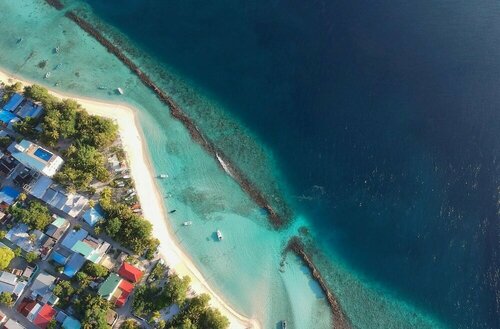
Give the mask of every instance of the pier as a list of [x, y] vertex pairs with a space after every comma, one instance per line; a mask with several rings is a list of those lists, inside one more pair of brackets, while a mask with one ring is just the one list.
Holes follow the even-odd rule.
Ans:
[[305, 248], [299, 237], [295, 236], [290, 239], [285, 249], [285, 253], [290, 251], [297, 255], [309, 269], [313, 278], [317, 281], [320, 287], [325, 295], [331, 310], [333, 317], [333, 329], [351, 329], [350, 321], [349, 320], [342, 309], [336, 297], [330, 290], [325, 281], [316, 267], [311, 258], [305, 250]]

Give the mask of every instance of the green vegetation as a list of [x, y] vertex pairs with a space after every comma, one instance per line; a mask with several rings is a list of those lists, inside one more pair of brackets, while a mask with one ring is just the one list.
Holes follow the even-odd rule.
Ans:
[[7, 233], [5, 230], [0, 230], [0, 240], [5, 238], [5, 237]]
[[70, 281], [66, 280], [62, 280], [54, 287], [53, 292], [59, 299], [58, 305], [61, 307], [65, 307], [69, 302], [75, 292], [75, 288], [72, 285]]
[[96, 278], [102, 278], [106, 277], [109, 273], [109, 271], [103, 266], [102, 265], [93, 263], [94, 262], [87, 261], [84, 266], [82, 270], [84, 273], [91, 277]]
[[28, 263], [33, 263], [38, 260], [39, 256], [36, 252], [31, 251], [31, 252], [26, 253], [25, 258]]
[[54, 319], [52, 319], [52, 321], [51, 319], [47, 325], [47, 329], [56, 329], [57, 327], [57, 321]]
[[64, 140], [70, 144], [65, 153], [66, 162], [60, 172], [54, 177], [56, 181], [70, 189], [87, 191], [93, 179], [104, 181], [108, 180], [109, 176], [102, 153], [102, 149], [109, 146], [117, 139], [117, 126], [111, 120], [91, 115], [84, 111], [76, 101], [69, 99], [61, 101], [50, 95], [46, 89], [37, 85], [24, 88], [25, 96], [41, 102], [45, 110], [45, 114], [42, 121], [42, 132], [40, 138], [45, 145], [53, 146]]
[[12, 142], [11, 138], [7, 136], [3, 136], [1, 137], [0, 138], [0, 148], [7, 148]]
[[136, 288], [133, 303], [134, 315], [143, 316], [158, 311], [170, 305], [175, 304], [182, 306], [186, 298], [190, 282], [190, 278], [186, 276], [182, 278], [174, 274], [169, 279], [168, 283], [162, 288], [151, 285], [142, 285]]
[[155, 252], [159, 244], [158, 240], [152, 237], [152, 224], [139, 215], [135, 214], [127, 205], [113, 201], [110, 189], [104, 189], [101, 195], [100, 204], [106, 214], [106, 220], [100, 224], [101, 228], [112, 238], [121, 243], [126, 247], [130, 249], [135, 253], [141, 255], [149, 251]]
[[106, 317], [107, 313], [110, 308], [109, 302], [97, 296], [88, 294], [81, 299], [77, 299], [74, 304], [77, 311], [81, 320], [83, 329], [108, 329], [111, 327], [107, 325]]
[[20, 82], [16, 82], [16, 83], [9, 85], [7, 85], [4, 87], [5, 93], [3, 97], [2, 101], [7, 101], [11, 96], [14, 92], [21, 92], [22, 90], [22, 85]]
[[49, 211], [47, 207], [41, 203], [36, 201], [31, 201], [26, 209], [16, 205], [10, 207], [10, 212], [15, 218], [28, 225], [31, 229], [35, 229], [42, 230], [53, 221]]
[[127, 319], [121, 324], [120, 329], [138, 329], [142, 327], [137, 323], [137, 322], [132, 319]]
[[166, 265], [159, 262], [157, 262], [157, 263], [151, 272], [147, 280], [151, 282], [160, 279], [165, 276], [166, 272], [165, 274], [167, 268]]
[[92, 281], [92, 280], [89, 275], [83, 272], [84, 271], [80, 271], [76, 273], [74, 281], [75, 280], [78, 284], [79, 289], [78, 287], [79, 292], [83, 291], [84, 290], [89, 286]]
[[1, 294], [0, 292], [0, 304], [2, 305], [9, 306], [9, 307], [13, 305], [14, 304], [14, 300], [11, 293], [6, 292], [2, 292]]
[[27, 117], [15, 123], [14, 123], [13, 127], [15, 131], [19, 133], [29, 139], [37, 139], [39, 135], [38, 131], [35, 129], [38, 123], [37, 119], [29, 117]]
[[11, 249], [7, 247], [0, 247], [0, 270], [7, 268], [11, 261], [15, 256], [14, 252]]
[[174, 328], [210, 329], [225, 329], [229, 327], [229, 320], [219, 312], [219, 310], [209, 307], [209, 303], [210, 297], [206, 294], [202, 294], [187, 300], [185, 305], [181, 310], [173, 319], [172, 324]]

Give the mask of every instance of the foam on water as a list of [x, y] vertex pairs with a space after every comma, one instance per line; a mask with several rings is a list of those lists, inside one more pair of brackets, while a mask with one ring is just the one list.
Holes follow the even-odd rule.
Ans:
[[[154, 168], [160, 173], [168, 173], [169, 178], [159, 182], [168, 208], [178, 210], [171, 217], [170, 225], [178, 240], [210, 283], [228, 302], [245, 315], [260, 318], [266, 328], [274, 328], [280, 319], [287, 319], [291, 328], [331, 328], [328, 306], [311, 277], [295, 257], [287, 256], [283, 274], [279, 271], [283, 248], [290, 236], [298, 233], [299, 228], [307, 224], [307, 219], [297, 217], [286, 230], [279, 232], [271, 230], [263, 213], [241, 190], [238, 185], [193, 141], [180, 122], [172, 119], [168, 111], [149, 90], [116, 59], [60, 13], [37, 0], [20, 0], [15, 2], [6, 0], [0, 4], [0, 65], [13, 73], [62, 91], [100, 99], [129, 103], [139, 110], [138, 115]], [[359, 276], [338, 257], [316, 253], [319, 265], [355, 326], [359, 328], [432, 328], [441, 326], [431, 317], [421, 312], [367, 279]], [[224, 146], [234, 147], [236, 139], [245, 150], [238, 163], [246, 171], [260, 162], [263, 167], [277, 168], [269, 151], [254, 139], [211, 100], [194, 94], [179, 77], [163, 79], [164, 70], [151, 70], [160, 65], [135, 48], [130, 48], [128, 53], [141, 55], [135, 57], [145, 71], [160, 79], [165, 90], [176, 98], [183, 107], [187, 109], [216, 142]], [[277, 170], [273, 170], [274, 179], [269, 178], [270, 171], [261, 170], [261, 181], [268, 181], [267, 193], [286, 190]], [[224, 233], [224, 241], [218, 242], [214, 234], [217, 228]], [[113, 90], [118, 87], [124, 88], [125, 96], [120, 96]], [[37, 65], [41, 60], [47, 60], [46, 69], [40, 69]], [[194, 222], [191, 227], [181, 227], [186, 219]], [[42, 78], [49, 69], [52, 73], [49, 79]], [[61, 47], [58, 54], [52, 50], [57, 46]], [[100, 90], [97, 86], [107, 86], [108, 90]], [[22, 36], [23, 42], [15, 43]]]

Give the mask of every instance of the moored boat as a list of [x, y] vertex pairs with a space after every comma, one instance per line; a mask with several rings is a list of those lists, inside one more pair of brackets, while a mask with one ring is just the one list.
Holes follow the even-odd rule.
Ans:
[[46, 79], [48, 79], [50, 77], [51, 73], [52, 72], [47, 72], [44, 77]]
[[192, 221], [185, 221], [184, 223], [183, 221], [183, 226], [188, 226], [192, 225]]
[[120, 88], [117, 88], [118, 93], [121, 95], [125, 94], [124, 93], [123, 89], [119, 87]]
[[222, 234], [220, 230], [217, 230], [216, 232], [218, 240], [220, 241], [224, 239], [223, 238]]
[[286, 329], [287, 328], [287, 324], [286, 320], [282, 320], [281, 323], [281, 327], [282, 329]]
[[163, 179], [168, 178], [168, 175], [166, 174], [162, 174], [158, 175], [158, 177], [159, 178]]

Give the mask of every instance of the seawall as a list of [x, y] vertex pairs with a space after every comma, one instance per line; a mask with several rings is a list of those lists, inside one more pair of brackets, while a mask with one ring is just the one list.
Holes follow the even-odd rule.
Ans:
[[295, 236], [290, 239], [285, 249], [285, 252], [292, 252], [298, 256], [309, 269], [313, 278], [317, 281], [326, 297], [330, 307], [333, 317], [333, 329], [352, 329], [349, 320], [342, 309], [340, 304], [334, 294], [330, 290], [328, 286], [313, 262], [312, 259], [305, 250], [305, 248], [299, 237]]

